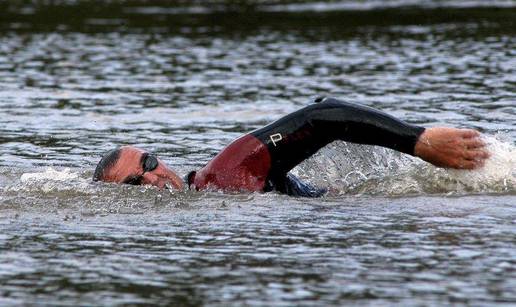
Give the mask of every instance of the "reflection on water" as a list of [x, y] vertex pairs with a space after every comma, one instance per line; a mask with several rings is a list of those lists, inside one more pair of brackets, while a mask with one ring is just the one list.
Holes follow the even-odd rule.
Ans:
[[[416, 4], [408, 1], [336, 1], [331, 5], [309, 2], [264, 2], [228, 7], [228, 1], [213, 1], [219, 6], [144, 6], [138, 1], [92, 5], [71, 1], [53, 7], [18, 1], [0, 4], [0, 252], [0, 305], [19, 304], [79, 305], [150, 304], [342, 305], [346, 303], [421, 305], [516, 303], [515, 189], [516, 83], [515, 5], [499, 0], [486, 7], [484, 1], [424, 1]], [[478, 128], [488, 136], [494, 159], [480, 172], [443, 171], [387, 150], [342, 143], [333, 143], [295, 171], [305, 179], [331, 188], [331, 193], [323, 199], [297, 199], [275, 194], [233, 194], [159, 191], [151, 188], [92, 183], [89, 178], [102, 153], [116, 145], [133, 144], [154, 151], [182, 174], [201, 166], [234, 138], [309, 103], [314, 96], [327, 95], [379, 108], [414, 123], [430, 126], [439, 124]]]

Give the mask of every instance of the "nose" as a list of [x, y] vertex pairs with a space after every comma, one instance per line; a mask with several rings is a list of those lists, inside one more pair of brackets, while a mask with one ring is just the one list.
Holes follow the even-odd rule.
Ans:
[[145, 172], [142, 179], [142, 185], [152, 185], [161, 188], [163, 188], [158, 185], [158, 177], [154, 174], [151, 172]]
[[147, 172], [143, 175], [142, 184], [152, 185], [162, 189], [167, 185], [169, 185], [174, 188], [179, 189], [183, 187], [182, 179], [178, 176], [163, 163], [162, 164], [161, 160], [158, 166], [154, 171]]

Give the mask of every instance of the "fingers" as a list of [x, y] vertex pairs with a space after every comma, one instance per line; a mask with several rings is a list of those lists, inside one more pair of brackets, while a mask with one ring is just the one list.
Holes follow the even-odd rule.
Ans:
[[[461, 134], [463, 138], [463, 145], [464, 147], [463, 158], [477, 162], [477, 164], [475, 168], [483, 166], [485, 160], [490, 157], [490, 153], [483, 148], [487, 145], [483, 140], [480, 139], [480, 134], [478, 131], [470, 129], [461, 129]], [[469, 164], [468, 167], [471, 167]], [[468, 168], [466, 169], [472, 169]]]
[[472, 170], [482, 166], [483, 164], [483, 162], [476, 161], [470, 160], [465, 160], [461, 162], [459, 166], [459, 169], [465, 169]]
[[460, 135], [464, 138], [466, 139], [471, 138], [479, 137], [480, 135], [481, 134], [477, 131], [472, 129], [460, 129]]
[[469, 151], [465, 151], [463, 155], [465, 159], [470, 160], [484, 160], [488, 158], [490, 156], [488, 151], [484, 150], [467, 150]]
[[460, 169], [465, 169], [470, 170], [479, 168], [484, 166], [486, 160], [491, 155], [486, 150], [479, 149], [475, 150], [467, 150], [462, 153], [462, 157], [458, 159], [453, 168]]
[[464, 144], [464, 146], [468, 149], [475, 149], [484, 147], [486, 145], [485, 142], [478, 138], [467, 139], [463, 140]]
[[476, 169], [482, 167], [485, 163], [485, 159], [472, 159], [460, 158], [462, 159], [458, 159], [453, 163], [449, 166], [449, 167], [457, 169], [464, 169], [471, 170]]

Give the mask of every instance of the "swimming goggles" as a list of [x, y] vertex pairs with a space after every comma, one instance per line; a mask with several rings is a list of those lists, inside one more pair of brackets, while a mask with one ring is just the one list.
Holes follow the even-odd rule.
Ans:
[[148, 153], [144, 153], [141, 158], [141, 164], [143, 169], [143, 173], [141, 175], [137, 176], [132, 176], [127, 179], [123, 183], [127, 184], [136, 185], [141, 185], [142, 180], [145, 173], [148, 172], [155, 170], [158, 166], [158, 160], [156, 156], [152, 154]]

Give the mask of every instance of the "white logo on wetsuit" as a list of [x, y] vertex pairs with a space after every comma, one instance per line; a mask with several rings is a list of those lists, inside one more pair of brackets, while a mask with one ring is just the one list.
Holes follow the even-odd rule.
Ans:
[[277, 133], [269, 136], [271, 141], [272, 141], [273, 144], [276, 148], [276, 142], [278, 142], [282, 140], [283, 139], [281, 134], [279, 133]]

